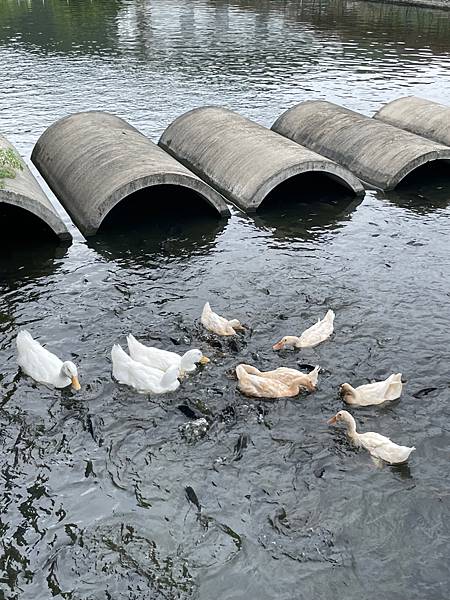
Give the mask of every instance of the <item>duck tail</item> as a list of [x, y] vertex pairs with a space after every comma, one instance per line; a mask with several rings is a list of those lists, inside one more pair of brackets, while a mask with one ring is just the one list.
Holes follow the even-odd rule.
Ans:
[[311, 382], [314, 387], [317, 385], [319, 372], [320, 371], [320, 367], [321, 366], [317, 365], [316, 366], [308, 375], [309, 378]]
[[326, 314], [325, 317], [325, 319], [330, 321], [333, 323], [335, 318], [335, 314], [333, 310], [331, 309], [329, 309]]
[[126, 341], [127, 339], [127, 344], [130, 355], [131, 357], [133, 354], [133, 352], [140, 344], [132, 334], [131, 333], [127, 336]]
[[128, 359], [130, 358], [119, 344], [114, 344], [111, 351], [111, 358], [113, 362], [118, 359], [123, 359], [125, 356], [127, 360]]
[[17, 335], [16, 340], [16, 344], [19, 349], [22, 345], [23, 345], [32, 341], [34, 341], [33, 338], [30, 333], [26, 330], [21, 330]]
[[235, 370], [237, 378], [240, 380], [243, 376], [247, 375], [247, 372], [244, 364], [239, 364], [236, 368]]

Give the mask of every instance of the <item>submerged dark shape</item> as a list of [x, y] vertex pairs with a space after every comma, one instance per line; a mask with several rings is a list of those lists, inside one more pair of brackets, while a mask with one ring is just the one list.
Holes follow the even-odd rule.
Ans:
[[234, 456], [233, 460], [238, 462], [242, 458], [244, 450], [247, 448], [250, 441], [250, 436], [246, 433], [241, 433], [234, 447]]
[[197, 496], [193, 488], [189, 486], [185, 488], [185, 495], [187, 500], [197, 508], [199, 514], [201, 512], [202, 508]]
[[433, 392], [437, 390], [439, 388], [434, 387], [430, 387], [428, 388], [424, 388], [412, 394], [414, 398], [420, 398], [424, 397]]

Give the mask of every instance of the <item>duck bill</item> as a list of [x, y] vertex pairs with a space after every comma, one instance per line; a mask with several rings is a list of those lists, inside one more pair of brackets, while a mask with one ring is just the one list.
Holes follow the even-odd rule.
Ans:
[[71, 385], [74, 390], [77, 391], [81, 389], [81, 384], [80, 386], [79, 380], [77, 376], [73, 376], [71, 380]]
[[205, 365], [209, 363], [210, 363], [210, 359], [208, 357], [204, 356], [202, 356], [199, 362], [201, 363], [199, 364]]
[[282, 350], [284, 347], [284, 345], [282, 341], [280, 339], [280, 341], [273, 345], [272, 348], [274, 350], [279, 351], [277, 350]]
[[332, 417], [327, 421], [327, 424], [332, 425], [336, 424], [337, 420], [336, 415]]

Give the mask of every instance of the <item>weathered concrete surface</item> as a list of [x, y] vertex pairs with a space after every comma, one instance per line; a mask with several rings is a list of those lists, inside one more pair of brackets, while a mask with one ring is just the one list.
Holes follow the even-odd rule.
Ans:
[[365, 182], [385, 190], [393, 189], [410, 173], [422, 165], [432, 161], [450, 159], [450, 148], [384, 123], [379, 120], [367, 117], [326, 101], [307, 101], [290, 109], [280, 116], [273, 126], [273, 130], [343, 165]]
[[428, 138], [442, 144], [450, 146], [450, 107], [442, 105], [426, 99], [411, 96], [397, 99], [387, 104], [374, 115], [375, 118], [384, 122]]
[[[32, 160], [52, 190], [85, 236], [94, 235], [106, 216], [117, 203], [136, 191], [158, 185], [174, 185], [194, 191], [217, 211], [220, 216], [229, 216], [229, 211], [225, 201], [218, 193], [129, 124], [118, 117], [104, 112], [85, 112], [72, 115], [57, 122], [45, 131], [38, 141], [32, 153]], [[148, 198], [151, 203], [151, 189]]]
[[[47, 224], [48, 226], [60, 240], [66, 241], [70, 241], [72, 238], [64, 223], [30, 171], [22, 159], [23, 170], [17, 170], [15, 178], [4, 178], [0, 179], [0, 203], [16, 206], [33, 214]], [[17, 151], [11, 143], [4, 137], [0, 135], [0, 149], [12, 149], [19, 155]], [[20, 243], [24, 243], [20, 238], [20, 230], [17, 234]]]
[[236, 205], [248, 212], [255, 211], [261, 204], [266, 196], [278, 185], [291, 177], [304, 173], [316, 171], [336, 181], [339, 186], [344, 186], [355, 194], [363, 193], [362, 185], [350, 172], [331, 161], [282, 137], [266, 128], [229, 110], [217, 107], [201, 107], [193, 110], [179, 117], [166, 129], [159, 141], [159, 145], [207, 182]]
[[379, 3], [395, 4], [399, 4], [408, 6], [412, 6], [420, 8], [428, 8], [446, 10], [450, 10], [450, 0], [369, 0]]

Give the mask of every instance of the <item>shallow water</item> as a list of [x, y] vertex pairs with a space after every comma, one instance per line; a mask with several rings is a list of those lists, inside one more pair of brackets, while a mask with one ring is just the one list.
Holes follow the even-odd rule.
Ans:
[[[449, 444], [450, 184], [441, 179], [387, 194], [368, 191], [363, 201], [314, 202], [249, 217], [235, 211], [228, 223], [201, 219], [108, 232], [86, 243], [78, 236], [70, 248], [48, 246], [9, 252], [0, 262], [0, 385], [1, 393], [0, 598], [41, 600], [53, 597], [77, 599], [227, 599], [244, 597], [277, 600], [339, 598], [445, 599], [450, 581], [448, 561], [450, 481]], [[399, 94], [418, 94], [443, 102], [450, 97], [450, 33], [448, 13], [360, 2], [91, 2], [6, 2], [0, 4], [0, 129], [28, 158], [33, 145], [46, 126], [68, 113], [93, 108], [116, 112], [156, 140], [170, 120], [198, 104], [223, 104], [268, 125], [287, 107], [306, 98], [327, 98], [368, 114]], [[112, 381], [108, 356], [112, 345], [131, 331], [143, 341], [180, 351], [200, 346], [213, 362], [184, 382], [178, 392], [155, 398], [138, 395]], [[401, 370], [406, 383], [401, 399], [385, 406], [353, 410], [362, 430], [376, 430], [417, 449], [407, 466], [379, 468], [365, 453], [351, 449], [342, 430], [327, 427], [326, 420], [342, 407], [337, 388], [344, 380], [360, 384]], [[269, 403], [246, 399], [238, 393], [232, 371], [238, 362], [249, 362], [263, 369], [284, 365], [322, 365], [317, 393]], [[80, 365], [81, 393], [38, 387], [17, 371], [13, 337], [24, 326], [50, 349]], [[334, 338], [311, 351], [273, 353], [270, 346], [284, 334], [301, 332], [331, 307], [337, 312]], [[207, 298], [217, 311], [240, 318], [249, 328], [237, 341], [218, 342], [199, 328], [198, 316]], [[202, 415], [209, 421], [208, 434], [189, 441], [178, 428]]]

